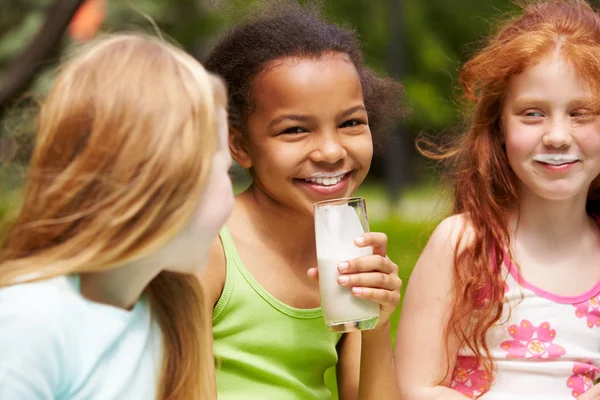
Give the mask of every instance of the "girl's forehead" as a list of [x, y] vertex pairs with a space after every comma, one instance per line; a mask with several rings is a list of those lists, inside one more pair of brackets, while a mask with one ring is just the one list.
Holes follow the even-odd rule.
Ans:
[[291, 55], [277, 58], [267, 62], [262, 70], [264, 72], [272, 69], [278, 66], [286, 66], [295, 65], [301, 63], [313, 63], [317, 64], [330, 61], [337, 61], [346, 62], [354, 65], [349, 55], [342, 52], [332, 51], [328, 51], [321, 54], [307, 55]]
[[247, 123], [250, 130], [264, 132], [275, 132], [293, 125], [314, 128], [323, 124], [337, 124], [352, 110], [357, 110], [354, 115], [365, 108], [361, 82], [357, 70], [351, 62], [339, 57], [323, 57], [318, 59], [312, 58], [290, 59], [268, 70], [253, 85], [253, 106], [248, 115]]
[[253, 92], [256, 109], [280, 107], [287, 108], [308, 107], [317, 110], [321, 108], [328, 108], [351, 101], [355, 102], [358, 98], [362, 102], [362, 87], [357, 70], [351, 62], [339, 57], [324, 57], [317, 59], [294, 59], [286, 60], [266, 71], [254, 83]]
[[565, 55], [558, 52], [550, 52], [537, 59], [517, 74], [513, 75], [509, 78], [508, 84], [505, 95], [509, 97], [524, 98], [539, 98], [548, 97], [556, 93], [556, 98], [577, 97], [592, 98], [594, 90], [587, 75], [578, 68], [576, 64]]
[[315, 58], [307, 58], [289, 57], [276, 60], [260, 73], [254, 81], [253, 89], [255, 93], [266, 92], [287, 92], [292, 89], [297, 93], [302, 92], [304, 88], [309, 89], [319, 86], [325, 88], [337, 85], [337, 90], [353, 86], [360, 85], [360, 77], [354, 65], [348, 58], [334, 55]]

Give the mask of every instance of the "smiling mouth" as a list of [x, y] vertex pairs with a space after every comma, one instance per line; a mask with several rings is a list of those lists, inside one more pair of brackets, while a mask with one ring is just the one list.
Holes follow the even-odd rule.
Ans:
[[534, 156], [533, 160], [540, 163], [553, 166], [559, 166], [571, 164], [581, 161], [579, 157], [571, 155], [553, 154], [539, 154]]
[[578, 162], [577, 160], [575, 161], [571, 161], [567, 162], [561, 161], [537, 161], [543, 164], [545, 164], [553, 166], [559, 166], [571, 164]]
[[308, 183], [319, 184], [317, 185], [328, 186], [332, 186], [338, 184], [343, 178], [349, 174], [349, 172], [345, 172], [337, 175], [321, 177], [317, 177], [305, 178], [304, 181]]

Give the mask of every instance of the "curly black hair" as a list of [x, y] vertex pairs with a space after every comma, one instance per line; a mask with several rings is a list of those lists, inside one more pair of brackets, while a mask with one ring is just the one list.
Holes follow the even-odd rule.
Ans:
[[319, 5], [302, 6], [293, 1], [280, 0], [264, 2], [259, 12], [251, 13], [251, 16], [226, 32], [209, 54], [205, 64], [207, 69], [223, 77], [227, 84], [229, 93], [229, 111], [230, 125], [243, 135], [246, 135], [246, 121], [254, 107], [252, 91], [255, 79], [267, 66], [271, 61], [286, 57], [319, 58], [328, 53], [335, 52], [346, 54], [354, 65], [359, 75], [362, 86], [365, 105], [368, 114], [370, 128], [375, 136], [385, 131], [401, 114], [402, 85], [390, 78], [380, 78], [365, 64], [355, 32], [327, 22], [321, 17]]

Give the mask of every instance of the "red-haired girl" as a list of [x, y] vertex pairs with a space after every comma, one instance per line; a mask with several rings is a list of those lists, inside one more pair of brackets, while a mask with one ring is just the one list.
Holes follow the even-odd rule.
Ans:
[[585, 1], [555, 0], [530, 4], [521, 16], [506, 23], [487, 45], [465, 64], [459, 77], [466, 97], [473, 105], [468, 129], [451, 152], [429, 155], [449, 161], [454, 169], [455, 214], [440, 223], [414, 269], [406, 295], [397, 337], [396, 354], [397, 377], [404, 399], [546, 399], [594, 398], [593, 382], [600, 374], [600, 235], [597, 218], [600, 213], [600, 119], [598, 112], [600, 81], [600, 18]]

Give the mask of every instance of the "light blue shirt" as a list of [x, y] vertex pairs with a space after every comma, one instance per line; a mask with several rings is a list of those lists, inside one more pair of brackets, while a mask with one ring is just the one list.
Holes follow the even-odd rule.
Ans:
[[64, 276], [45, 281], [18, 285], [0, 290], [0, 400], [150, 400], [155, 398], [157, 384], [160, 374], [162, 351], [160, 331], [157, 325], [152, 322], [149, 306], [144, 297], [129, 311], [87, 300], [80, 294], [78, 277]]

